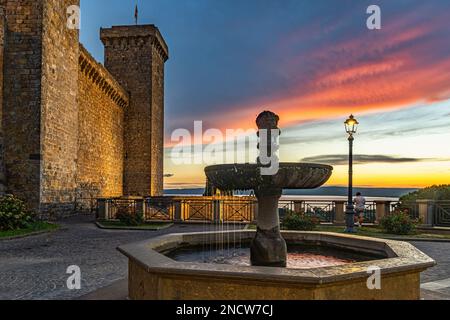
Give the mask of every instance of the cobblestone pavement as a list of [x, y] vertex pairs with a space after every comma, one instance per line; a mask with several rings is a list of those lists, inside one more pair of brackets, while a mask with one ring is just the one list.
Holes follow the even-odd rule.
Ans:
[[[93, 225], [91, 217], [76, 217], [62, 222], [63, 229], [52, 233], [20, 239], [0, 241], [0, 299], [71, 299], [80, 297], [99, 289], [113, 284], [127, 277], [127, 259], [116, 250], [117, 246], [147, 239], [169, 233], [205, 231], [209, 228], [202, 225], [176, 225], [168, 229], [157, 231], [120, 231], [102, 230]], [[422, 282], [426, 283], [445, 280], [450, 278], [450, 243], [412, 242], [415, 246], [429, 255], [438, 262], [438, 266], [425, 272], [422, 277]], [[81, 268], [82, 278], [82, 290], [67, 290], [66, 281], [69, 275], [65, 272], [70, 265], [77, 265]], [[430, 293], [429, 297], [442, 298], [450, 295], [450, 288], [444, 288]]]
[[[450, 242], [411, 242], [412, 244], [435, 260], [438, 264], [435, 266], [422, 273], [421, 278], [421, 283], [426, 284], [432, 282], [448, 283], [450, 278]], [[443, 288], [440, 288], [433, 291], [425, 291], [422, 293], [427, 293], [425, 298], [436, 299], [450, 299], [450, 288], [447, 283]]]
[[[168, 229], [157, 231], [133, 231], [103, 230], [96, 227], [90, 217], [75, 217], [60, 223], [64, 229], [51, 233], [21, 239], [0, 241], [0, 299], [4, 300], [15, 299], [37, 299], [41, 300], [56, 299], [73, 299], [114, 283], [127, 277], [127, 259], [116, 250], [118, 246], [143, 240], [169, 233], [205, 231], [211, 227], [202, 225], [176, 225]], [[78, 265], [81, 269], [81, 290], [67, 290], [66, 282], [70, 274], [66, 274], [66, 269], [72, 265]]]

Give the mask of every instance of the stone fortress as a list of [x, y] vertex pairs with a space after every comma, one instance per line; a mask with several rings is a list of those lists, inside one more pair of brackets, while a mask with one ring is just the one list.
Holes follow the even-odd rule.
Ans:
[[26, 201], [30, 208], [42, 214], [67, 214], [75, 211], [78, 204], [89, 197], [160, 196], [163, 190], [164, 71], [164, 65], [168, 58], [168, 48], [158, 29], [152, 25], [120, 26], [100, 30], [100, 37], [105, 47], [105, 57], [104, 66], [96, 61], [79, 42], [79, 30], [67, 28], [67, 8], [72, 5], [79, 5], [79, 0], [0, 0], [0, 193], [11, 193]]

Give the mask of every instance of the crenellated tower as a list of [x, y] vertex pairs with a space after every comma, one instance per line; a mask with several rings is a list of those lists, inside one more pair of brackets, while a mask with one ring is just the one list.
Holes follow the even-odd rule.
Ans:
[[130, 103], [125, 110], [124, 137], [124, 195], [160, 196], [163, 192], [164, 94], [164, 65], [168, 58], [168, 48], [157, 27], [153, 25], [138, 25], [136, 26], [115, 26], [111, 28], [101, 29], [100, 35], [105, 48], [105, 67], [129, 93]]

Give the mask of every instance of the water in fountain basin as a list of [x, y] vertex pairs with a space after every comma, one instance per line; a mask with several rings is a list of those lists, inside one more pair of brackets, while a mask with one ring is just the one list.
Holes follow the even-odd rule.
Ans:
[[[356, 262], [373, 260], [383, 258], [379, 256], [359, 253], [352, 251], [323, 246], [303, 245], [291, 245], [288, 249], [288, 255], [287, 268], [296, 269], [304, 269], [342, 265]], [[193, 247], [182, 248], [172, 251], [166, 255], [177, 261], [190, 262], [198, 262], [224, 264], [246, 266], [250, 266], [250, 251], [248, 247], [239, 247], [235, 246], [225, 255], [223, 250], [212, 250], [207, 258], [203, 260], [204, 255], [199, 248]]]

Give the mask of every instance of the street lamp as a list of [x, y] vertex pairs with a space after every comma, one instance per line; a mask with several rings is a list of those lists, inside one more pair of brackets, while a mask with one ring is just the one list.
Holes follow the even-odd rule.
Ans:
[[345, 122], [345, 129], [349, 136], [348, 138], [349, 144], [349, 175], [348, 196], [348, 200], [346, 208], [346, 228], [345, 232], [352, 233], [354, 232], [354, 218], [353, 193], [353, 147], [354, 135], [357, 131], [359, 123], [352, 114]]

